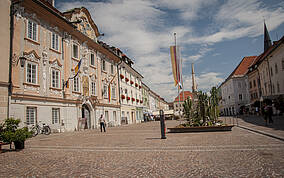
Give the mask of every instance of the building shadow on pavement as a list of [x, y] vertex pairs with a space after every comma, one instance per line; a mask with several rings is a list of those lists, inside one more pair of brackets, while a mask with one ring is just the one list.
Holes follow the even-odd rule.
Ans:
[[263, 116], [240, 116], [239, 118], [243, 120], [245, 122], [259, 126], [261, 126], [271, 128], [275, 130], [284, 130], [284, 116], [274, 116], [272, 117], [273, 121], [273, 123], [267, 123], [267, 126], [266, 124]]

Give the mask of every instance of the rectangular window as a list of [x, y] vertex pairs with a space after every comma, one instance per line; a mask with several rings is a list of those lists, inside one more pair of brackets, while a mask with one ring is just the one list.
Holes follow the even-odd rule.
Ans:
[[92, 95], [95, 95], [96, 93], [96, 87], [95, 82], [92, 82], [91, 85], [91, 91]]
[[106, 84], [104, 84], [103, 90], [103, 94], [104, 98], [108, 98], [108, 88]]
[[90, 58], [90, 62], [92, 66], [95, 66], [95, 60], [94, 55], [95, 54], [91, 53]]
[[239, 94], [239, 100], [242, 101], [242, 94]]
[[73, 52], [72, 57], [78, 59], [78, 45], [77, 44], [73, 44]]
[[34, 64], [29, 62], [27, 63], [26, 76], [26, 82], [29, 83], [37, 84], [37, 64]]
[[28, 38], [33, 40], [36, 41], [37, 41], [37, 24], [32, 21], [28, 20], [28, 26], [27, 33], [28, 31], [27, 36]]
[[60, 109], [58, 108], [52, 108], [52, 124], [58, 124], [60, 120]]
[[52, 36], [51, 43], [52, 41], [51, 46], [51, 48], [57, 51], [59, 51], [59, 39], [57, 34], [53, 33], [52, 32]]
[[27, 125], [34, 125], [36, 122], [36, 108], [34, 107], [27, 107], [26, 110], [26, 121]]
[[282, 70], [284, 70], [284, 60], [282, 60]]
[[116, 111], [113, 111], [113, 118], [116, 123], [117, 120]]
[[252, 83], [250, 81], [249, 83], [249, 87], [251, 90], [252, 86]]
[[114, 67], [112, 63], [111, 65], [111, 74], [115, 73], [114, 72]]
[[112, 88], [111, 92], [112, 98], [116, 98], [116, 86], [114, 86], [116, 85], [112, 86]]
[[58, 70], [52, 69], [52, 87], [55, 88], [59, 88], [60, 84], [59, 83], [60, 79], [59, 81], [60, 73]]
[[79, 92], [79, 80], [78, 76], [74, 78], [73, 85], [73, 90], [77, 92]]
[[278, 67], [276, 62], [275, 64], [275, 74], [279, 73], [278, 72]]
[[253, 86], [256, 87], [256, 82], [257, 81], [253, 80]]
[[106, 65], [104, 60], [102, 60], [102, 71], [106, 71]]
[[109, 122], [109, 118], [108, 111], [105, 111], [105, 121], [108, 122]]

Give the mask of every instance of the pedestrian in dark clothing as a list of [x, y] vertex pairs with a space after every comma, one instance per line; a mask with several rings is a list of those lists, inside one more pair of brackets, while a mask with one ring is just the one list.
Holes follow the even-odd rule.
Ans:
[[106, 132], [105, 125], [105, 121], [103, 117], [103, 115], [102, 113], [99, 119], [100, 127], [102, 133], [102, 128], [104, 131], [105, 132]]
[[273, 113], [273, 109], [272, 106], [268, 106], [268, 112], [267, 116], [268, 116], [269, 123], [273, 123], [272, 117]]
[[268, 107], [265, 103], [264, 106], [262, 108], [262, 113], [264, 117], [265, 123], [266, 127], [267, 126], [268, 114]]

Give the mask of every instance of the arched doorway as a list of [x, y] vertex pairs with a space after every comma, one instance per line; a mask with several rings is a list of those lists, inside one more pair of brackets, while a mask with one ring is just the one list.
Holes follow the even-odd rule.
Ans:
[[91, 129], [91, 116], [89, 107], [85, 104], [83, 104], [82, 107], [82, 118], [86, 118], [86, 124], [84, 128], [85, 129]]

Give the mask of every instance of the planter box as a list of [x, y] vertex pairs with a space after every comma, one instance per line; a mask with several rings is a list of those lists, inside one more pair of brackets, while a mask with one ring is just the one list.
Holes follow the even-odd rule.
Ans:
[[167, 128], [170, 134], [171, 133], [179, 133], [196, 132], [209, 132], [226, 131], [231, 131], [233, 126], [235, 125], [226, 125], [222, 126], [206, 126], [192, 127], [176, 128]]

